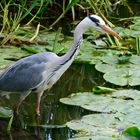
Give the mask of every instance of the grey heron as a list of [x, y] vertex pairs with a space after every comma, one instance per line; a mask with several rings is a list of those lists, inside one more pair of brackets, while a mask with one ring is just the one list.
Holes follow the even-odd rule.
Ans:
[[32, 55], [21, 59], [16, 62], [7, 68], [0, 76], [0, 96], [4, 93], [8, 94], [9, 93], [18, 93], [20, 94], [20, 98], [16, 105], [15, 110], [16, 113], [18, 113], [20, 105], [31, 92], [35, 92], [37, 94], [36, 113], [39, 117], [40, 113], [40, 107], [41, 95], [42, 97], [44, 91], [50, 89], [58, 80], [62, 75], [70, 66], [74, 60], [75, 56], [77, 55], [80, 50], [83, 38], [83, 33], [89, 29], [94, 29], [98, 30], [102, 32], [106, 32], [118, 38], [119, 39], [121, 39], [121, 37], [109, 27], [106, 25], [102, 18], [96, 15], [92, 15], [85, 17], [76, 27], [74, 33], [74, 39], [73, 44], [69, 51], [65, 54], [61, 56], [57, 56], [55, 53], [51, 52], [46, 52], [35, 54]]

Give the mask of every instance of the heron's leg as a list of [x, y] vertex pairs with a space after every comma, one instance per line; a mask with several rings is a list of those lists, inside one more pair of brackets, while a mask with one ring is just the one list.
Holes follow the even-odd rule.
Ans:
[[40, 106], [41, 98], [43, 94], [44, 90], [43, 92], [39, 92], [37, 96], [37, 101], [36, 108], [35, 112], [36, 110], [36, 115], [39, 116], [40, 116]]
[[27, 92], [22, 92], [20, 96], [19, 102], [17, 103], [14, 109], [14, 113], [19, 114], [19, 109], [22, 103], [25, 99], [31, 92], [32, 91], [25, 91]]

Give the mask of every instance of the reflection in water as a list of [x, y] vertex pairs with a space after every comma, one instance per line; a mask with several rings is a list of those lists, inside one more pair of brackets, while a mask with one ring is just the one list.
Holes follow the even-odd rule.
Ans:
[[[94, 85], [103, 84], [103, 82], [102, 75], [95, 70], [93, 66], [89, 65], [85, 65], [73, 64], [70, 68], [53, 87], [51, 90], [45, 93], [42, 99], [41, 110], [40, 126], [35, 122], [37, 122], [35, 118], [35, 105], [36, 95], [32, 94], [26, 99], [21, 107], [20, 112], [20, 122], [22, 127], [18, 128], [18, 130], [16, 129], [17, 127], [15, 123], [13, 127], [14, 129], [11, 134], [10, 139], [13, 140], [23, 139], [26, 140], [30, 139], [31, 140], [66, 140], [72, 137], [74, 133], [73, 131], [65, 127], [64, 124], [68, 121], [72, 120], [73, 119], [78, 119], [85, 114], [89, 113], [83, 109], [79, 107], [63, 105], [59, 101], [60, 98], [67, 97], [69, 94], [78, 92], [91, 91], [91, 90]], [[19, 96], [13, 95], [12, 95], [10, 99], [10, 105], [8, 99], [4, 99], [0, 102], [1, 106], [9, 106], [10, 108], [14, 105], [17, 100]], [[10, 138], [9, 137], [7, 138], [1, 135], [1, 139], [5, 140]]]

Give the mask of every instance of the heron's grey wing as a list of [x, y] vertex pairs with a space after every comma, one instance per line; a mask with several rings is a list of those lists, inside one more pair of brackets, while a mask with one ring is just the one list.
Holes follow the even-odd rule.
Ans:
[[8, 91], [12, 92], [17, 91], [24, 91], [32, 89], [41, 83], [43, 79], [42, 73], [45, 71], [46, 71], [48, 63], [50, 63], [51, 60], [53, 60], [53, 57], [57, 57], [55, 54], [51, 53], [39, 53], [41, 54], [36, 54], [22, 59], [18, 61], [5, 70], [0, 76], [0, 91]]

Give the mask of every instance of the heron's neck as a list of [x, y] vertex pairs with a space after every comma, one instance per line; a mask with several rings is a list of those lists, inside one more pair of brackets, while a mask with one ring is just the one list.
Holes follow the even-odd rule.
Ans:
[[83, 35], [84, 31], [85, 33], [85, 29], [84, 26], [83, 28], [84, 24], [79, 23], [76, 28], [74, 32], [74, 41], [72, 46], [68, 52], [64, 55], [62, 56], [64, 61], [66, 61], [66, 62], [72, 59], [74, 59], [75, 56], [79, 53], [81, 45], [82, 45]]

